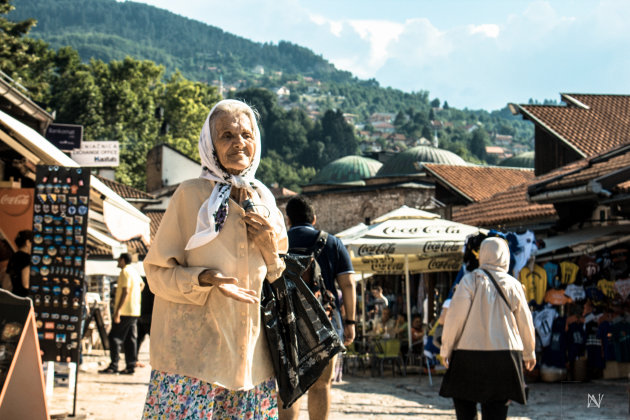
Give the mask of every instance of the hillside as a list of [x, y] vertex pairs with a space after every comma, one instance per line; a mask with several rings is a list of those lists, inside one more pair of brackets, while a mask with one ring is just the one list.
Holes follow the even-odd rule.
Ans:
[[[509, 153], [529, 147], [533, 132], [532, 124], [511, 115], [507, 109], [492, 112], [463, 110], [447, 107], [447, 98], [429, 100], [429, 90], [409, 93], [390, 88], [382, 88], [376, 80], [360, 80], [348, 72], [339, 70], [321, 56], [306, 48], [284, 41], [275, 44], [254, 42], [206, 24], [146, 4], [108, 0], [19, 0], [9, 18], [16, 21], [31, 18], [39, 21], [30, 35], [43, 39], [56, 49], [68, 45], [77, 50], [84, 61], [94, 58], [108, 62], [129, 56], [153, 61], [165, 67], [167, 76], [178, 69], [186, 78], [217, 86], [221, 77], [226, 91], [258, 87], [276, 89], [281, 86], [290, 87], [291, 96], [279, 98], [285, 110], [297, 106], [309, 111], [311, 117], [318, 118], [328, 109], [338, 109], [350, 114], [365, 152], [380, 150], [399, 150], [415, 143], [422, 137], [429, 139], [438, 135], [441, 145], [467, 159], [476, 160], [469, 154], [472, 126], [483, 127], [489, 135], [479, 140], [481, 145], [474, 154], [481, 161], [487, 160], [482, 143], [493, 144], [496, 134], [511, 136]], [[375, 113], [400, 114], [397, 125], [393, 118], [384, 124], [391, 128], [381, 132], [370, 118]]]

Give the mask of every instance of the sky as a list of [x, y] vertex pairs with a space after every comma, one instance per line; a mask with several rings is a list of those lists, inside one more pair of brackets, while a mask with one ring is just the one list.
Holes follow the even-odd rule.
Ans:
[[510, 102], [525, 103], [531, 98], [541, 102], [546, 99], [559, 101], [561, 93], [585, 93], [630, 94], [630, 1], [623, 0], [269, 0], [136, 0], [218, 27], [228, 32], [259, 42], [276, 42], [284, 40], [309, 48], [341, 69], [349, 71], [361, 79], [375, 78], [381, 85], [408, 91], [428, 91], [430, 99], [437, 98], [459, 108], [495, 110], [502, 108]]

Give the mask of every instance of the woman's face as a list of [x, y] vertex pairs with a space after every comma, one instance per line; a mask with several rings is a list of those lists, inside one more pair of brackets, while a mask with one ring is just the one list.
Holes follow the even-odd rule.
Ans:
[[231, 174], [239, 174], [245, 169], [249, 167], [255, 155], [256, 145], [252, 123], [248, 115], [241, 113], [236, 114], [230, 113], [221, 113], [215, 120], [212, 136], [214, 146], [220, 163]]

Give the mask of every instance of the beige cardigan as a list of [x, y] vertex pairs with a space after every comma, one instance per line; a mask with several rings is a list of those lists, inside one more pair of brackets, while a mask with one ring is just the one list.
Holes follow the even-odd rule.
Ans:
[[443, 358], [450, 359], [453, 350], [522, 350], [524, 360], [535, 360], [535, 332], [531, 315], [522, 285], [506, 272], [509, 264], [509, 253], [500, 253], [491, 247], [481, 247], [479, 258], [482, 267], [489, 271], [501, 287], [511, 307], [511, 311], [498, 293], [495, 287], [480, 269], [467, 274], [462, 278], [455, 291], [445, 317], [440, 354]]
[[[195, 230], [198, 211], [201, 205], [211, 194], [214, 182], [203, 179], [194, 179], [182, 183], [173, 196], [144, 262], [149, 288], [156, 295], [152, 321], [150, 357], [152, 369], [196, 378], [233, 390], [247, 390], [273, 376], [273, 370], [261, 324], [259, 305], [242, 303], [226, 297], [215, 287], [198, 285], [198, 275], [207, 268], [217, 269], [227, 276], [237, 277], [240, 286], [257, 291], [259, 298], [264, 277], [277, 278], [282, 272], [282, 266], [266, 266], [260, 251], [253, 242], [248, 241], [242, 208], [230, 200], [228, 219], [216, 239], [201, 247], [185, 252], [185, 245]], [[279, 243], [287, 243], [284, 227]], [[277, 208], [269, 210], [280, 212]]]

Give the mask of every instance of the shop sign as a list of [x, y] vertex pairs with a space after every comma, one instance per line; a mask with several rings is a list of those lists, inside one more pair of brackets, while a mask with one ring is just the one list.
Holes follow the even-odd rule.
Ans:
[[88, 141], [81, 143], [81, 148], [72, 150], [71, 154], [71, 158], [80, 165], [86, 167], [115, 167], [119, 165], [119, 141]]
[[34, 190], [21, 188], [19, 189], [0, 189], [0, 228], [15, 249], [14, 239], [20, 230], [31, 229], [32, 225], [33, 211]]
[[69, 152], [75, 149], [81, 149], [83, 130], [83, 125], [61, 124], [51, 124], [47, 129], [45, 136], [45, 138], [58, 148], [63, 151]]

